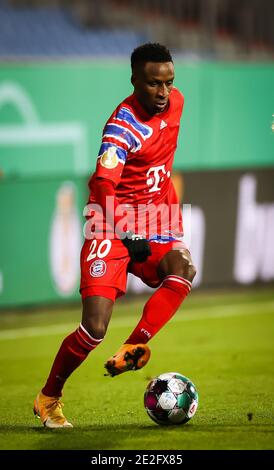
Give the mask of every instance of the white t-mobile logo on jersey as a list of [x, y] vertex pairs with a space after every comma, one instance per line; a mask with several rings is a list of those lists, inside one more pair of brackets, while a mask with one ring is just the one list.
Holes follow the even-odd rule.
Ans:
[[[162, 173], [162, 175], [167, 175], [165, 176], [170, 177], [170, 171], [166, 172], [165, 167], [165, 165], [160, 165], [162, 166], [151, 167], [148, 171], [146, 176], [148, 177], [147, 182], [148, 187], [149, 186], [153, 186], [149, 189], [149, 192], [155, 192], [160, 190], [159, 183], [163, 181], [164, 181], [164, 177], [159, 174]], [[150, 176], [151, 173], [153, 173], [153, 176]]]

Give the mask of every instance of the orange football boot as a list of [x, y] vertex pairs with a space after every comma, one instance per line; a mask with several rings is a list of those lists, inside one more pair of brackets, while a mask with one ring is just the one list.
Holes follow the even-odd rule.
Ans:
[[122, 345], [122, 346], [115, 355], [111, 356], [107, 361], [104, 366], [107, 371], [106, 375], [115, 376], [127, 371], [140, 369], [146, 365], [150, 357], [151, 353], [149, 347], [145, 344], [134, 344], [136, 345], [126, 343]]
[[34, 406], [33, 410], [35, 415], [40, 418], [46, 428], [71, 428], [74, 426], [68, 422], [64, 415], [63, 416], [62, 407], [64, 406], [59, 397], [49, 397], [40, 392], [37, 396], [34, 402]]

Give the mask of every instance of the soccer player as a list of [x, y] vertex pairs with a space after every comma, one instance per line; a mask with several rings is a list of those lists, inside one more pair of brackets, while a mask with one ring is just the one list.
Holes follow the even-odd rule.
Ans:
[[174, 85], [174, 66], [172, 56], [166, 47], [157, 43], [148, 43], [138, 47], [132, 52], [131, 59], [133, 94], [120, 103], [105, 125], [95, 172], [89, 181], [90, 195], [87, 211], [86, 236], [81, 253], [81, 283], [80, 290], [83, 304], [82, 319], [78, 328], [64, 339], [56, 356], [46, 383], [34, 401], [34, 411], [47, 428], [72, 427], [63, 414], [61, 399], [63, 386], [70, 375], [102, 341], [106, 332], [115, 300], [126, 292], [127, 273], [131, 272], [149, 286], [157, 288], [145, 305], [140, 321], [117, 352], [105, 362], [105, 367], [108, 375], [115, 376], [126, 371], [139, 369], [146, 364], [150, 356], [150, 350], [147, 344], [175, 313], [190, 291], [195, 272], [190, 253], [182, 240], [182, 223], [178, 200], [171, 178], [171, 174], [184, 100], [183, 96]]

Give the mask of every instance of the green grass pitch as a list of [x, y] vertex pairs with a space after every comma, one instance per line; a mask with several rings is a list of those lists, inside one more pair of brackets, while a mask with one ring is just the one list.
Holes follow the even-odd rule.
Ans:
[[[72, 449], [104, 450], [145, 449], [157, 450], [238, 449], [274, 449], [274, 292], [273, 288], [238, 291], [206, 292], [194, 291], [174, 317], [150, 342], [152, 353], [150, 361], [144, 369], [112, 378], [104, 376], [103, 364], [108, 357], [115, 352], [131, 331], [140, 316], [145, 299], [132, 301], [125, 298], [117, 303], [105, 340], [74, 373], [67, 382], [64, 391], [65, 415], [74, 425], [73, 429], [50, 430], [44, 429], [39, 420], [34, 418], [32, 407], [33, 400], [47, 377], [51, 363], [64, 336], [77, 327], [80, 319], [80, 305], [68, 308], [44, 309], [21, 312], [0, 312], [0, 449], [27, 449], [31, 450]], [[196, 415], [186, 424], [181, 426], [163, 427], [154, 423], [145, 412], [143, 404], [144, 391], [150, 378], [168, 371], [176, 371], [189, 377], [197, 387], [199, 394], [199, 405]]]

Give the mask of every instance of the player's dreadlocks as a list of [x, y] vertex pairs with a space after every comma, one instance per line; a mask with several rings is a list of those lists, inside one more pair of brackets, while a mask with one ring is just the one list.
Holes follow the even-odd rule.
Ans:
[[131, 55], [131, 65], [132, 71], [136, 65], [143, 64], [147, 62], [173, 62], [173, 60], [170, 51], [164, 46], [158, 43], [146, 43], [134, 49]]

